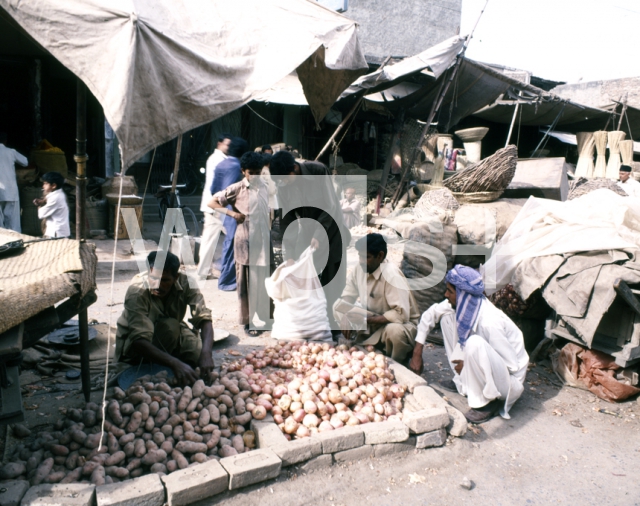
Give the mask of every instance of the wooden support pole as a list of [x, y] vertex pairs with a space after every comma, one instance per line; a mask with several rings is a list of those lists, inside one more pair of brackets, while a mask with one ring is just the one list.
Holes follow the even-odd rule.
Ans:
[[[78, 78], [77, 83], [76, 110], [76, 151], [74, 158], [76, 165], [76, 239], [82, 243], [85, 237], [86, 181], [86, 163], [88, 159], [86, 151], [86, 88], [83, 82]], [[82, 388], [86, 403], [90, 401], [91, 386], [90, 375], [88, 324], [88, 314], [86, 307], [79, 311], [79, 327], [81, 374]]]
[[314, 161], [318, 161], [321, 156], [327, 151], [337, 136], [339, 132], [343, 129], [347, 122], [351, 117], [359, 106], [364, 98], [364, 95], [361, 95], [347, 114], [343, 119], [327, 142], [316, 157]]
[[182, 133], [178, 137], [177, 142], [176, 155], [173, 174], [172, 183], [171, 194], [175, 194], [178, 177], [182, 143]]

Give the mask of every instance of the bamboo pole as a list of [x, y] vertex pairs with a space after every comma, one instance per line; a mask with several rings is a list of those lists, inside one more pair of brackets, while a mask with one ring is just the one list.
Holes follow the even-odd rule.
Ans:
[[[86, 151], [86, 88], [83, 82], [77, 79], [76, 108], [76, 151], [74, 158], [76, 165], [76, 239], [80, 242], [84, 242], [85, 237], [86, 195], [86, 165], [88, 158]], [[86, 403], [90, 401], [91, 386], [90, 377], [88, 323], [88, 316], [87, 309], [83, 308], [78, 314], [79, 322], [81, 377], [82, 388]]]
[[360, 96], [351, 109], [343, 119], [327, 142], [316, 157], [314, 161], [318, 161], [321, 156], [327, 151], [337, 136], [339, 132], [343, 129], [347, 122], [359, 106], [363, 99], [364, 99], [364, 95]]
[[172, 183], [171, 194], [175, 194], [178, 177], [182, 143], [182, 133], [178, 137], [177, 142], [176, 155], [173, 174]]

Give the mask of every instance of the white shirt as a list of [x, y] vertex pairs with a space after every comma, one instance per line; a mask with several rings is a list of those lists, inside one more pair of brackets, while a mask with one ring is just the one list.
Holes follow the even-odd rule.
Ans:
[[[478, 316], [470, 334], [477, 334], [490, 344], [493, 349], [501, 356], [511, 374], [522, 374], [523, 379], [529, 362], [529, 358], [524, 347], [524, 342], [522, 333], [514, 322], [485, 298], [481, 304]], [[455, 311], [447, 299], [431, 306], [422, 316], [418, 328], [416, 342], [424, 344], [429, 333], [446, 313], [455, 315]]]
[[618, 181], [618, 186], [624, 190], [627, 194], [627, 195], [631, 197], [640, 198], [640, 182], [636, 181], [632, 174], [626, 182]]
[[0, 201], [19, 201], [19, 195], [14, 164], [17, 163], [22, 166], [28, 166], [28, 159], [15, 150], [7, 147], [0, 143]]
[[46, 223], [45, 236], [50, 237], [70, 237], [69, 216], [69, 209], [65, 195], [62, 189], [58, 189], [46, 195], [46, 204], [38, 209], [38, 216], [41, 220], [46, 218]]
[[202, 196], [200, 212], [205, 212], [210, 214], [214, 214], [214, 210], [207, 206], [212, 197], [211, 188], [213, 182], [215, 169], [219, 163], [227, 158], [227, 156], [219, 150], [215, 149], [214, 153], [209, 157], [206, 163], [205, 180], [205, 184]]

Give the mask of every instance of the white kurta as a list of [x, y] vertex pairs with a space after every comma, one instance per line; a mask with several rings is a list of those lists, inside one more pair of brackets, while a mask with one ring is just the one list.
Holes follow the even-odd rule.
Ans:
[[28, 159], [15, 150], [7, 147], [0, 142], [0, 202], [15, 202], [19, 201], [19, 195], [16, 177], [15, 162], [22, 166], [28, 166]]
[[628, 196], [636, 198], [640, 198], [640, 182], [636, 181], [632, 175], [626, 182], [618, 181], [617, 185], [626, 192]]
[[[489, 301], [483, 299], [477, 319], [463, 350], [459, 346], [455, 315], [455, 311], [447, 300], [432, 306], [422, 315], [418, 328], [416, 342], [424, 344], [428, 333], [440, 322], [448, 359], [454, 375], [454, 382], [460, 394], [467, 396], [470, 408], [480, 408], [495, 399], [504, 399], [505, 403], [500, 415], [504, 418], [510, 418], [509, 411], [524, 390], [523, 386], [529, 361], [524, 345], [523, 334], [512, 321]], [[464, 360], [463, 372], [459, 376], [455, 371], [452, 360]]]
[[44, 235], [48, 237], [70, 237], [69, 214], [69, 210], [65, 194], [61, 188], [46, 195], [46, 204], [38, 209], [38, 217], [41, 219], [46, 219], [46, 227]]

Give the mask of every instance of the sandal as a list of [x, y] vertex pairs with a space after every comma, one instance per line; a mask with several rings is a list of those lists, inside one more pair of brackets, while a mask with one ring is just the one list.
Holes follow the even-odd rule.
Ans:
[[248, 324], [244, 326], [244, 331], [247, 336], [252, 337], [257, 337], [261, 335], [264, 331], [262, 330], [254, 329], [250, 329]]

